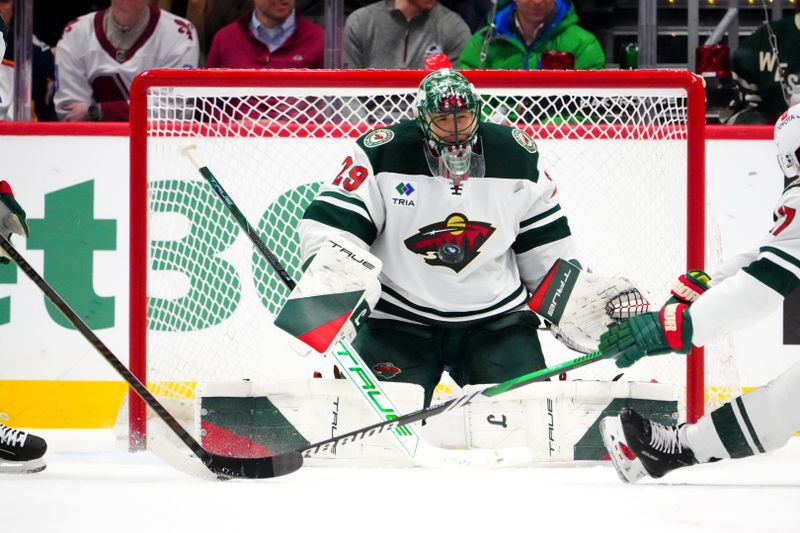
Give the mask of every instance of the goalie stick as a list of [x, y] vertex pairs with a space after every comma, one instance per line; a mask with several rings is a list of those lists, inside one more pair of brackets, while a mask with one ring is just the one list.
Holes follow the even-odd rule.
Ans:
[[[410, 426], [392, 428], [394, 437], [405, 454], [418, 464], [424, 466], [490, 466], [501, 465], [505, 466], [529, 463], [532, 458], [532, 453], [528, 448], [520, 447], [497, 449], [483, 449], [455, 450], [439, 448], [428, 443]], [[373, 372], [348, 341], [341, 339], [334, 343], [327, 353], [337, 362], [350, 383], [357, 389], [363, 399], [377, 416], [385, 420], [393, 419], [401, 414], [392, 400], [383, 390]], [[280, 263], [278, 259], [266, 245], [206, 164], [202, 162], [193, 143], [188, 143], [181, 148], [181, 153], [187, 157], [221, 200], [256, 248], [275, 271], [289, 290], [295, 290], [296, 283]]]
[[485, 387], [434, 406], [425, 408], [337, 436], [314, 443], [300, 449], [296, 450], [305, 457], [309, 457], [325, 451], [334, 446], [340, 446], [398, 428], [414, 422], [421, 421], [454, 409], [466, 406], [477, 396], [494, 397], [532, 383], [543, 381], [549, 378], [587, 365], [606, 358], [599, 350], [550, 367], [545, 368], [501, 383]]
[[[271, 460], [281, 463], [291, 460], [298, 454], [302, 457], [309, 458], [332, 449], [395, 430], [409, 424], [427, 419], [469, 404], [478, 396], [493, 397], [576, 369], [606, 358], [600, 351], [576, 357], [577, 358], [494, 385], [488, 386], [442, 403], [389, 419], [283, 453], [264, 458], [265, 461]], [[195, 476], [203, 476], [194, 467], [193, 461], [185, 457], [181, 457], [169, 451], [173, 467]], [[274, 477], [291, 473], [295, 470], [274, 468]]]
[[81, 334], [102, 356], [183, 443], [189, 448], [208, 470], [221, 477], [268, 478], [284, 475], [299, 469], [302, 465], [302, 455], [297, 452], [289, 452], [270, 457], [250, 458], [223, 456], [212, 453], [204, 449], [179, 423], [147, 389], [145, 385], [129, 370], [60, 296], [19, 253], [4, 235], [0, 234], [0, 246], [8, 255]]

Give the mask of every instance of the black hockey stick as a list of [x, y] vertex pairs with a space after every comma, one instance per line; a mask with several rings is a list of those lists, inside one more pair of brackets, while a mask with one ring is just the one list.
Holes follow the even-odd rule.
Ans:
[[181, 151], [194, 164], [198, 171], [210, 185], [218, 197], [222, 200], [241, 228], [245, 230], [248, 237], [290, 291], [295, 289], [296, 283], [284, 268], [278, 259], [266, 245], [258, 234], [207, 166], [198, 159], [195, 144], [186, 144]]
[[92, 345], [136, 393], [197, 457], [213, 473], [223, 477], [260, 478], [270, 478], [291, 473], [301, 467], [303, 459], [298, 451], [287, 452], [276, 456], [253, 458], [227, 457], [211, 453], [204, 449], [180, 424], [97, 336], [59, 295], [18, 252], [4, 235], [0, 232], [0, 246], [45, 295]]

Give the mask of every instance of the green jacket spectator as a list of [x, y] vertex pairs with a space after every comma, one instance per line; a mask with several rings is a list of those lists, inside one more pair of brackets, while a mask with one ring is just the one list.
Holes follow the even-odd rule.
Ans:
[[731, 124], [773, 124], [788, 107], [780, 81], [779, 62], [785, 64], [785, 82], [789, 92], [800, 90], [800, 3], [796, 7], [796, 14], [769, 23], [777, 39], [779, 59], [773, 52], [769, 42], [769, 33], [763, 24], [749, 36], [740, 43], [732, 58], [732, 69], [734, 78], [740, 86], [744, 101], [745, 107], [734, 114], [727, 122]]
[[463, 69], [497, 69], [534, 70], [540, 67], [542, 53], [549, 51], [558, 51], [571, 53], [575, 58], [575, 69], [601, 69], [605, 67], [605, 55], [599, 42], [593, 34], [578, 25], [578, 18], [573, 5], [567, 0], [552, 0], [551, 9], [541, 22], [530, 28], [528, 35], [534, 34], [533, 40], [526, 45], [525, 18], [523, 14], [530, 0], [517, 0], [500, 9], [495, 16], [495, 30], [491, 37], [483, 66], [480, 58], [487, 32], [492, 31], [489, 26], [484, 27], [472, 36], [461, 55], [458, 66]]

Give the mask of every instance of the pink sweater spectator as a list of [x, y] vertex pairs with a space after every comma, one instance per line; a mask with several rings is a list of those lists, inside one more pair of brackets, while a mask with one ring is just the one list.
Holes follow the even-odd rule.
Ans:
[[296, 31], [282, 46], [271, 53], [267, 47], [254, 36], [249, 26], [252, 14], [251, 12], [239, 20], [220, 29], [214, 37], [206, 63], [206, 68], [268, 68], [272, 69], [285, 68], [324, 68], [324, 30], [316, 24], [296, 13]]

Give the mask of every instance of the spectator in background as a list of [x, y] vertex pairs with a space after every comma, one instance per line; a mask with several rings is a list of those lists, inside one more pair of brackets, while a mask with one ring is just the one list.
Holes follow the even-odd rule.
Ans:
[[[601, 69], [605, 67], [605, 57], [602, 47], [595, 36], [578, 25], [578, 19], [573, 4], [567, 0], [515, 0], [499, 7], [494, 19], [494, 30], [488, 25], [472, 36], [461, 56], [458, 65], [461, 69], [505, 69], [532, 70], [540, 68], [542, 54], [547, 51], [567, 52], [573, 55], [576, 69]], [[489, 40], [484, 61], [481, 57], [485, 39]]]
[[461, 17], [435, 0], [382, 0], [356, 10], [347, 18], [344, 31], [343, 60], [345, 68], [418, 69], [425, 69], [424, 62], [427, 57], [438, 54], [446, 54], [452, 63], [456, 62], [470, 36], [469, 28]]
[[[53, 100], [54, 80], [54, 59], [52, 51], [47, 45], [34, 36], [32, 50], [31, 96], [32, 106], [32, 116], [35, 121], [57, 121]], [[0, 0], [0, 17], [5, 21], [8, 31], [5, 37], [6, 47], [5, 54], [0, 50], [0, 120], [8, 121], [13, 120], [13, 93], [15, 64], [14, 59], [13, 16], [14, 0]]]
[[491, 0], [441, 0], [441, 4], [455, 12], [462, 17], [469, 27], [471, 33], [474, 33], [484, 25], [488, 23], [488, 16], [492, 4]]
[[[321, 25], [325, 25], [325, 6], [326, 0], [297, 0], [296, 4], [299, 11], [308, 18]], [[344, 16], [346, 17], [356, 10], [378, 0], [343, 0]]]
[[196, 31], [189, 21], [150, 5], [147, 0], [112, 0], [109, 8], [84, 15], [67, 25], [56, 51], [56, 82], [55, 103], [58, 116], [63, 121], [127, 121], [129, 114], [128, 93], [134, 77], [142, 71], [152, 68], [194, 68], [198, 66], [199, 49]]
[[[770, 28], [776, 37], [779, 58], [775, 55], [769, 42], [769, 31], [763, 24], [749, 36], [740, 43], [732, 58], [732, 74], [740, 89], [741, 98], [734, 103], [731, 116], [727, 117], [726, 124], [773, 124], [788, 107], [789, 103], [800, 103], [800, 2], [795, 7], [795, 14], [769, 23]], [[782, 81], [779, 69], [781, 64], [785, 64], [785, 70]]]
[[111, 0], [79, 0], [59, 1], [33, 0], [33, 30], [36, 35], [49, 46], [54, 48], [62, 35], [64, 29], [69, 22], [84, 14], [107, 8]]
[[9, 38], [9, 30], [6, 21], [6, 14], [0, 11], [0, 116], [4, 113], [3, 108], [8, 106], [11, 98], [11, 94], [7, 80], [5, 75], [2, 71], [6, 66], [2, 59], [4, 56]]
[[211, 68], [221, 67], [230, 68], [324, 68], [324, 30], [295, 11], [295, 0], [252, 0], [254, 8], [239, 20], [224, 27], [214, 36], [206, 63], [206, 67]]
[[[220, 29], [252, 12], [253, 8], [252, 0], [188, 0], [186, 7], [186, 18], [194, 24], [199, 36], [201, 53], [206, 56], [210, 49], [213, 37]], [[172, 0], [158, 0], [163, 9], [168, 2], [172, 7]]]

